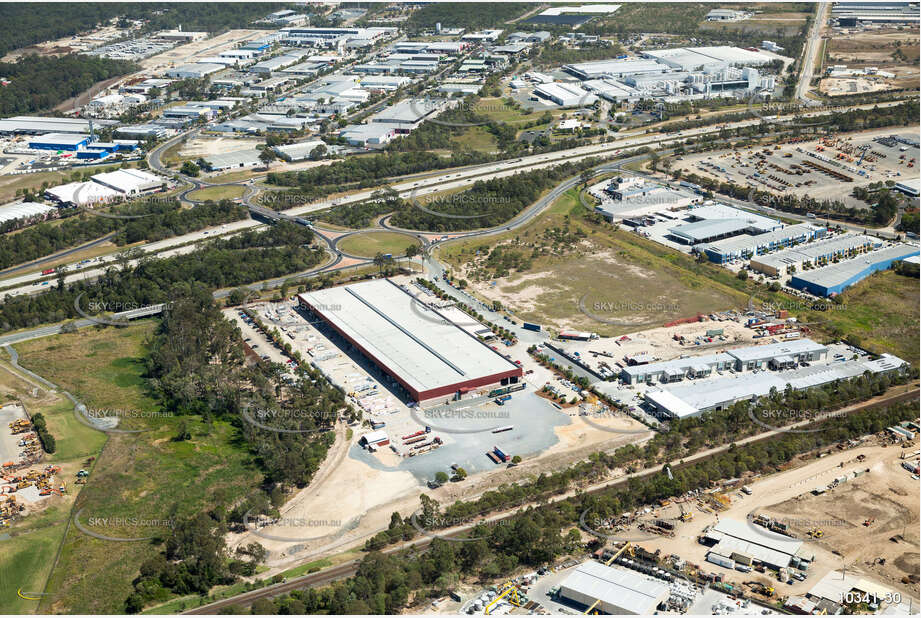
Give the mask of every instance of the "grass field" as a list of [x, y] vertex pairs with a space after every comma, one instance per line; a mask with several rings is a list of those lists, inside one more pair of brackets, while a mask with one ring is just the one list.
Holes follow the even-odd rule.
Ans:
[[464, 133], [456, 137], [452, 138], [452, 142], [461, 148], [483, 152], [495, 152], [498, 147], [495, 137], [484, 128], [480, 126], [468, 128]]
[[[150, 524], [110, 525], [97, 530], [112, 537], [134, 538], [167, 534], [166, 522], [207, 510], [257, 490], [262, 477], [248, 452], [240, 444], [237, 429], [224, 422], [204, 423], [189, 417], [192, 440], [173, 443], [181, 418], [163, 414], [147, 392], [143, 366], [144, 342], [157, 323], [148, 320], [125, 328], [85, 329], [77, 333], [30, 341], [17, 346], [22, 357], [20, 363], [67, 389], [90, 407], [122, 411], [133, 417], [120, 426], [150, 429], [138, 434], [112, 434], [98, 458], [89, 481], [80, 493], [81, 523], [91, 529], [89, 517], [137, 518]], [[158, 552], [160, 546], [150, 543], [106, 541], [87, 536], [72, 526], [64, 539], [60, 558], [49, 580], [49, 596], [40, 603], [40, 611], [54, 613], [121, 613], [138, 572], [138, 566]], [[102, 441], [105, 435], [85, 427], [62, 408], [60, 416], [49, 417], [49, 425], [63, 452], [79, 453], [83, 444], [92, 445], [92, 441], [79, 437], [84, 428]]]
[[40, 190], [43, 183], [46, 182], [51, 186], [62, 184], [66, 182], [64, 172], [40, 172], [31, 174], [15, 175], [9, 175], [0, 177], [0, 199], [3, 203], [13, 200], [16, 196], [16, 191], [19, 189], [31, 190], [35, 191]]
[[342, 251], [354, 255], [365, 257], [374, 257], [377, 253], [390, 254], [394, 256], [403, 256], [407, 248], [412, 245], [419, 245], [418, 241], [405, 235], [391, 232], [365, 232], [350, 236], [342, 240], [338, 246]]
[[206, 201], [208, 200], [219, 201], [225, 199], [234, 199], [242, 197], [246, 188], [238, 185], [230, 185], [228, 186], [215, 186], [197, 190], [189, 193], [188, 198], [192, 200]]
[[823, 312], [816, 320], [828, 320], [827, 324], [819, 325], [824, 330], [836, 330], [849, 335], [856, 335], [863, 346], [875, 352], [889, 352], [917, 366], [919, 362], [919, 310], [918, 301], [920, 289], [918, 279], [899, 275], [892, 271], [884, 271], [870, 276], [843, 293], [840, 299], [840, 306], [833, 310]]

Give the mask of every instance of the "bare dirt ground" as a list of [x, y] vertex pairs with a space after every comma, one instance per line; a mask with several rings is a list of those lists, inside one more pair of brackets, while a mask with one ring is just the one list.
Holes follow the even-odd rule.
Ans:
[[234, 48], [239, 43], [262, 35], [266, 32], [262, 30], [241, 29], [229, 31], [215, 37], [179, 46], [141, 61], [140, 63], [143, 68], [148, 70], [160, 68], [166, 68], [172, 65], [179, 65], [187, 62], [191, 62], [193, 58], [197, 57], [217, 55], [219, 52]]
[[[785, 471], [758, 479], [748, 484], [754, 492], [750, 497], [738, 492], [730, 495], [732, 502], [728, 508], [717, 515], [711, 509], [702, 510], [695, 504], [689, 504], [695, 516], [692, 521], [678, 524], [676, 537], [659, 539], [640, 543], [646, 550], [674, 553], [691, 562], [703, 565], [708, 548], [698, 543], [697, 538], [706, 528], [721, 519], [731, 519], [744, 522], [749, 515], [759, 513], [787, 521], [798, 538], [803, 539], [816, 558], [809, 570], [806, 581], [789, 585], [772, 582], [780, 595], [806, 594], [827, 572], [847, 566], [848, 572], [861, 572], [867, 577], [885, 584], [912, 597], [918, 597], [918, 583], [906, 584], [901, 581], [906, 575], [919, 573], [919, 503], [918, 484], [901, 465], [900, 454], [914, 451], [918, 448], [882, 447], [872, 438], [866, 446], [833, 453]], [[846, 474], [869, 469], [870, 471], [819, 496], [812, 495], [812, 490]], [[705, 568], [722, 572], [727, 582], [736, 583], [751, 580], [755, 574], [743, 574], [707, 564]], [[658, 516], [671, 519], [679, 516], [678, 506], [672, 505], [658, 510]], [[805, 532], [814, 527], [822, 528], [825, 536], [819, 540], [809, 539]], [[888, 539], [895, 535], [904, 535], [904, 541], [893, 542]], [[871, 517], [876, 519], [870, 527], [864, 526], [862, 522]], [[861, 454], [867, 457], [860, 463], [855, 459]]]
[[[260, 529], [261, 534], [285, 539], [271, 539], [250, 532], [242, 535], [230, 535], [228, 543], [232, 547], [257, 541], [270, 551], [269, 572], [260, 575], [266, 577], [311, 559], [357, 545], [387, 527], [393, 511], [407, 517], [419, 508], [423, 489], [410, 472], [380, 471], [347, 456], [348, 449], [358, 438], [357, 431], [350, 442], [340, 436], [313, 482], [290, 499], [283, 509], [281, 523]], [[575, 416], [572, 424], [555, 428], [559, 442], [539, 456], [512, 468], [503, 468], [472, 476], [462, 483], [450, 483], [427, 494], [442, 503], [473, 499], [499, 486], [570, 465], [596, 451], [613, 449], [628, 443], [645, 441], [653, 434], [616, 434], [587, 424], [582, 417]], [[635, 430], [642, 429], [642, 425], [628, 418], [621, 417], [609, 419], [593, 419], [593, 423], [614, 429]], [[400, 462], [393, 453], [385, 449], [376, 454], [387, 465], [396, 465]]]
[[182, 147], [178, 154], [182, 158], [192, 158], [205, 157], [218, 154], [254, 149], [257, 145], [265, 143], [262, 140], [242, 138], [220, 137], [212, 138], [197, 138], [188, 140], [184, 142]]

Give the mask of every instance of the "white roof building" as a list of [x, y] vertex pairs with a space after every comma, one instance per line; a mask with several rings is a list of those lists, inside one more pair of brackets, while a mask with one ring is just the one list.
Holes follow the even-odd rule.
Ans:
[[123, 195], [135, 195], [162, 187], [165, 182], [163, 178], [142, 170], [128, 169], [122, 169], [112, 172], [97, 174], [91, 177], [94, 182], [114, 190]]
[[656, 613], [657, 607], [669, 597], [669, 586], [663, 582], [653, 579], [634, 571], [609, 566], [592, 561], [581, 564], [560, 584], [560, 595], [564, 598], [585, 606], [591, 606], [598, 602], [597, 609], [602, 613], [616, 615], [651, 615]]
[[99, 183], [88, 181], [70, 183], [47, 189], [44, 194], [47, 198], [55, 201], [62, 205], [81, 206], [108, 203], [122, 198], [123, 194]]
[[17, 202], [0, 206], [0, 224], [10, 221], [35, 217], [43, 217], [56, 210], [55, 208], [44, 204], [32, 202]]

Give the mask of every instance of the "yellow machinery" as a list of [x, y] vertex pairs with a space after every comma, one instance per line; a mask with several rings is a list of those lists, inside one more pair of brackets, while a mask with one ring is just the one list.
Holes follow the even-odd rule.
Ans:
[[[635, 552], [634, 551], [632, 542], [626, 542], [623, 546], [612, 555], [605, 563], [606, 566], [610, 566], [621, 554], [625, 553], [628, 555], [633, 556]], [[601, 601], [599, 598], [592, 605], [587, 608], [583, 614], [590, 614]]]
[[681, 510], [680, 520], [685, 522], [693, 519], [693, 512], [689, 510], [686, 510], [683, 504], [679, 502], [680, 512]]
[[807, 535], [812, 538], [817, 539], [823, 538], [824, 534], [823, 530], [816, 528], [812, 528], [814, 529], [807, 531]]
[[488, 604], [484, 610], [484, 615], [489, 615], [492, 607], [505, 597], [509, 597], [506, 600], [511, 604], [517, 607], [521, 607], [521, 600], [519, 596], [517, 586], [511, 582], [506, 582], [499, 593], [493, 601]]

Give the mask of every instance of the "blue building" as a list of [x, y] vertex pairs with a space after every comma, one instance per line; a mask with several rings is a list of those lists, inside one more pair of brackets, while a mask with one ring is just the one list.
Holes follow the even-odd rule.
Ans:
[[41, 136], [32, 138], [29, 142], [29, 148], [33, 149], [46, 150], [77, 151], [83, 149], [90, 141], [90, 137], [86, 135], [58, 133], [49, 133]]
[[919, 247], [903, 244], [898, 244], [878, 251], [863, 254], [853, 259], [797, 274], [791, 278], [789, 285], [794, 288], [806, 291], [817, 296], [827, 297], [839, 294], [849, 287], [878, 271], [889, 269], [894, 262], [913, 256], [919, 256]]

